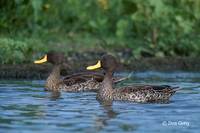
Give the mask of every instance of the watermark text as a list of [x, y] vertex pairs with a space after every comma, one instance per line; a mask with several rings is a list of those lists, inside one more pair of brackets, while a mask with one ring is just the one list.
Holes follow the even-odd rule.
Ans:
[[184, 126], [189, 127], [190, 126], [190, 122], [186, 121], [163, 121], [162, 124], [164, 126]]

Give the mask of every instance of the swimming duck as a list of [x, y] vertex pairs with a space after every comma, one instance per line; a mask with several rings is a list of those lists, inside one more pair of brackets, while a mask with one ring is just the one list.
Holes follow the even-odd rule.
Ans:
[[170, 97], [178, 90], [177, 87], [173, 87], [166, 85], [157, 86], [151, 85], [132, 86], [128, 86], [120, 88], [117, 88], [113, 89], [113, 85], [112, 76], [117, 67], [118, 63], [115, 58], [111, 55], [104, 55], [101, 60], [98, 61], [96, 65], [90, 66], [87, 67], [87, 70], [94, 70], [98, 68], [103, 68], [106, 74], [105, 75], [101, 86], [97, 94], [97, 100], [104, 102], [112, 103], [113, 100], [120, 101], [143, 102], [141, 103], [150, 102], [156, 102], [169, 100]]
[[[85, 72], [77, 73], [70, 75], [67, 76], [61, 79], [60, 72], [63, 66], [64, 67], [68, 66], [65, 62], [65, 60], [64, 53], [52, 51], [50, 52], [48, 52], [42, 59], [34, 61], [35, 64], [41, 64], [45, 62], [48, 62], [54, 65], [52, 72], [51, 72], [46, 81], [45, 88], [45, 90], [50, 91], [58, 91], [60, 90], [70, 92], [89, 91], [94, 91], [98, 90], [101, 83], [103, 79], [104, 75], [105, 74], [94, 72]], [[116, 78], [112, 80], [114, 80], [114, 83], [116, 83], [126, 79], [127, 78]]]

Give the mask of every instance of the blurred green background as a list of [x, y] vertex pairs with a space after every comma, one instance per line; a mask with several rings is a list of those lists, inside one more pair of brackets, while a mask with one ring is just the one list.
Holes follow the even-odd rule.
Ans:
[[100, 51], [111, 52], [116, 53], [120, 51], [131, 58], [154, 57], [161, 57], [190, 56], [194, 57], [199, 56], [200, 52], [200, 0], [111, 0], [29, 0], [0, 0], [0, 64], [10, 64], [31, 63], [37, 54], [46, 52], [50, 50], [58, 50], [63, 51], [67, 54], [75, 52]]

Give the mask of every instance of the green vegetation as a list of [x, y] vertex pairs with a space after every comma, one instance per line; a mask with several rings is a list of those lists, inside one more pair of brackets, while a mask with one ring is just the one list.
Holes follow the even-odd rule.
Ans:
[[178, 56], [198, 56], [200, 53], [200, 0], [117, 0], [110, 1], [108, 0], [53, 0], [0, 0], [0, 64], [30, 63], [33, 59], [39, 53], [45, 52], [49, 50], [56, 49], [63, 51], [67, 53], [75, 51], [79, 52], [82, 51], [103, 50], [115, 52], [118, 50], [125, 51], [127, 50], [131, 53], [132, 57], [139, 58], [144, 56], [153, 57]]

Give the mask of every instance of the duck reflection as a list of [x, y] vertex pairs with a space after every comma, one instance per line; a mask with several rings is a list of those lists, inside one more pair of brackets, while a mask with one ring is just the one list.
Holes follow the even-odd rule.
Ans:
[[96, 131], [100, 131], [105, 128], [108, 124], [108, 121], [112, 119], [116, 118], [119, 113], [115, 112], [112, 107], [112, 104], [103, 104], [100, 102], [102, 109], [103, 107], [104, 115], [98, 116], [97, 117], [95, 121], [95, 127]]
[[49, 99], [54, 101], [60, 98], [61, 94], [61, 92], [59, 91], [52, 91], [50, 94], [49, 98], [51, 98]]

